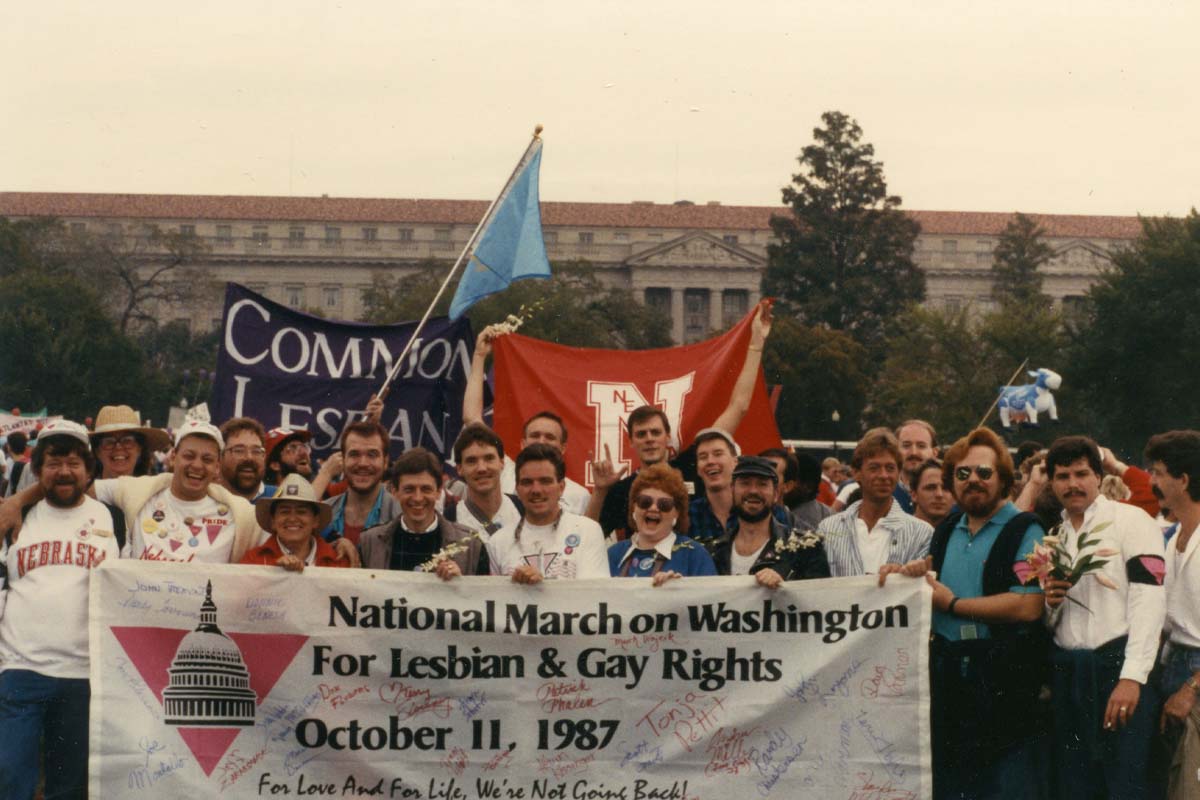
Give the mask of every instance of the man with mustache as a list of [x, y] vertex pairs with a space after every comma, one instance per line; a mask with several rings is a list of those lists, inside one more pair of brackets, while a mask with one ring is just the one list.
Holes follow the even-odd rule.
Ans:
[[909, 574], [923, 573], [933, 529], [929, 524], [916, 519], [904, 511], [894, 496], [903, 461], [898, 441], [888, 428], [876, 428], [867, 432], [856, 446], [851, 459], [851, 465], [862, 492], [862, 498], [845, 509], [821, 521], [817, 531], [823, 535], [832, 573], [834, 577], [875, 574], [882, 579], [889, 573], [903, 570], [909, 564]]
[[1175, 783], [1191, 782], [1188, 776], [1195, 775], [1200, 767], [1200, 730], [1196, 725], [1197, 698], [1200, 693], [1200, 605], [1196, 601], [1196, 591], [1200, 584], [1200, 558], [1195, 557], [1200, 523], [1200, 431], [1176, 430], [1151, 436], [1145, 450], [1154, 493], [1177, 520], [1175, 533], [1167, 543], [1165, 568], [1167, 645], [1164, 651], [1160, 688], [1165, 701], [1160, 720], [1160, 731], [1169, 734], [1167, 752], [1174, 753], [1181, 766], [1177, 774], [1172, 769], [1170, 796], [1175, 797]]
[[769, 459], [757, 456], [740, 456], [732, 472], [732, 499], [734, 512], [738, 519], [738, 527], [713, 546], [713, 559], [719, 575], [754, 575], [759, 585], [774, 589], [785, 581], [829, 577], [830, 569], [823, 546], [815, 537], [805, 539], [805, 532], [796, 531], [771, 514], [778, 491], [778, 472]]
[[912, 495], [916, 491], [917, 472], [923, 464], [937, 455], [936, 431], [929, 422], [919, 419], [910, 419], [901, 424], [895, 431], [903, 458], [901, 479], [898, 487], [897, 498], [906, 512], [912, 514], [916, 508]]
[[[486, 362], [493, 349], [493, 343], [498, 337], [507, 334], [501, 325], [492, 325], [487, 327], [478, 335], [463, 399], [463, 426], [473, 423], [483, 424], [485, 371]], [[524, 422], [518, 451], [533, 443], [544, 443], [555, 447], [565, 454], [568, 441], [568, 431], [565, 423], [560, 415], [550, 410], [543, 410], [534, 414]], [[561, 502], [564, 509], [579, 514], [585, 514], [591, 495], [585, 487], [567, 477]], [[516, 487], [515, 462], [505, 457], [500, 475], [501, 490], [506, 494], [514, 494]]]
[[496, 532], [486, 543], [492, 575], [509, 575], [514, 583], [534, 584], [546, 579], [610, 578], [609, 563], [603, 535], [596, 521], [561, 509], [560, 503], [566, 468], [558, 448], [537, 442], [524, 448], [516, 457], [517, 493], [524, 507], [523, 516], [515, 525], [508, 525]]
[[311, 481], [314, 477], [309, 443], [313, 435], [308, 430], [279, 427], [273, 429], [266, 434], [265, 439], [267, 474], [274, 483], [278, 483], [289, 474], [298, 474]]
[[220, 473], [220, 485], [251, 502], [273, 493], [275, 487], [264, 483], [267, 451], [264, 445], [266, 433], [261, 423], [249, 417], [235, 417], [225, 422], [220, 428], [225, 444], [221, 454]]
[[108, 558], [118, 558], [119, 548], [114, 532], [116, 525], [111, 510], [86, 494], [94, 462], [87, 429], [77, 423], [61, 420], [48, 423], [40, 434], [30, 465], [45, 498], [28, 509], [19, 541], [5, 540], [0, 547], [0, 597], [6, 598], [0, 618], [0, 798], [33, 798], [39, 779], [39, 753], [45, 758], [45, 797], [84, 797], [87, 786], [89, 688], [89, 657], [87, 615], [90, 571]]
[[1103, 566], [1072, 583], [1061, 580], [1046, 581], [1047, 621], [1054, 631], [1053, 667], [1054, 737], [1060, 792], [1065, 796], [1144, 798], [1150, 792], [1148, 770], [1149, 748], [1158, 715], [1156, 690], [1146, 683], [1155, 660], [1166, 613], [1164, 542], [1154, 519], [1138, 507], [1110, 500], [1099, 493], [1103, 470], [1100, 448], [1088, 437], [1068, 436], [1055, 440], [1046, 456], [1046, 470], [1054, 493], [1063, 506], [1059, 538], [1070, 560], [1089, 554]]
[[1034, 774], [1031, 744], [1038, 733], [1029, 720], [1045, 673], [1045, 638], [1040, 621], [1043, 605], [1040, 588], [1021, 584], [1014, 571], [1045, 533], [1033, 514], [1023, 514], [1007, 499], [1013, 480], [1013, 461], [1003, 441], [992, 430], [980, 427], [955, 443], [947, 453], [942, 473], [960, 508], [939, 525], [931, 541], [928, 580], [933, 587], [933, 635], [930, 650], [931, 724], [935, 797], [1007, 798]]

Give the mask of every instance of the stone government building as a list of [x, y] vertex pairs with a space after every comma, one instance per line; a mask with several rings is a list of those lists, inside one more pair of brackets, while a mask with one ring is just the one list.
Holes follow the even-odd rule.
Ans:
[[[356, 320], [363, 312], [362, 295], [376, 273], [401, 274], [431, 257], [452, 263], [487, 208], [487, 201], [346, 198], [0, 192], [0, 215], [14, 219], [49, 216], [61, 219], [75, 231], [106, 235], [132, 242], [150, 226], [197, 235], [209, 249], [202, 261], [219, 283], [234, 281], [297, 309], [318, 309], [325, 317]], [[583, 259], [594, 264], [601, 279], [671, 316], [675, 342], [695, 342], [741, 318], [759, 298], [772, 214], [790, 214], [789, 208], [681, 203], [675, 204], [542, 202], [544, 236], [551, 261]], [[990, 304], [992, 252], [1010, 215], [1005, 213], [908, 211], [923, 227], [914, 257], [927, 274], [927, 305], [955, 310], [969, 301], [986, 310]], [[1108, 259], [1109, 252], [1141, 234], [1137, 217], [1035, 215], [1056, 255], [1043, 269], [1045, 291], [1066, 308], [1079, 301]], [[161, 318], [186, 320], [194, 331], [218, 324], [222, 300], [216, 288], [208, 308], [168, 310]], [[144, 254], [148, 267], [156, 260], [153, 249]]]

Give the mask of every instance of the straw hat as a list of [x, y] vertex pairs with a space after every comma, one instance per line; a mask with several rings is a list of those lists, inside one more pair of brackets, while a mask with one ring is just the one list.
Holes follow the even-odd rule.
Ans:
[[288, 500], [306, 503], [313, 507], [317, 514], [318, 520], [317, 533], [329, 525], [332, 515], [332, 507], [318, 500], [309, 481], [299, 474], [289, 474], [278, 486], [273, 496], [257, 499], [255, 505], [256, 518], [260, 527], [273, 534], [272, 505], [279, 500]]
[[94, 428], [91, 432], [93, 442], [101, 436], [123, 433], [136, 433], [142, 435], [151, 451], [167, 450], [170, 446], [170, 438], [165, 430], [142, 426], [139, 412], [126, 405], [102, 407], [96, 417]]

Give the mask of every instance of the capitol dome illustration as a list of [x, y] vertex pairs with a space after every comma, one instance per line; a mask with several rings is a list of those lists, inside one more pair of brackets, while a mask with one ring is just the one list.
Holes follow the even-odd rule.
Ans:
[[237, 644], [220, 631], [216, 623], [217, 609], [212, 599], [212, 586], [209, 580], [201, 610], [201, 621], [197, 628], [182, 639], [169, 668], [169, 684], [163, 691], [164, 724], [180, 726], [253, 726], [257, 695], [249, 686], [249, 673]]

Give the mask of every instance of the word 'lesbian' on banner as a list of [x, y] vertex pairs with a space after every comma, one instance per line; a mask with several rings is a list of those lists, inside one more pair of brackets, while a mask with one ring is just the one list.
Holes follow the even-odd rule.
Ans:
[[[223, 333], [213, 393], [213, 416], [218, 423], [234, 416], [252, 416], [269, 429], [278, 426], [308, 429], [314, 433], [313, 447], [319, 454], [335, 449], [345, 428], [364, 416], [366, 404], [393, 367], [415, 329], [415, 323], [376, 325], [326, 320], [285, 307], [236, 284], [227, 284], [223, 320]], [[419, 445], [446, 457], [461, 427], [462, 400], [474, 345], [469, 320], [434, 319], [428, 321], [400, 370], [394, 390], [388, 395], [381, 423], [390, 431], [392, 456]]]
[[[521, 439], [524, 420], [547, 408], [561, 414], [571, 437], [565, 456], [568, 476], [588, 486], [593, 484], [587, 453], [604, 454], [606, 445], [616, 467], [638, 467], [625, 435], [625, 423], [630, 413], [641, 405], [654, 405], [663, 410], [671, 426], [673, 448], [686, 447], [697, 432], [713, 424], [729, 402], [731, 390], [744, 363], [751, 334], [753, 310], [732, 329], [718, 337], [695, 344], [665, 349], [626, 351], [565, 347], [514, 334], [496, 339], [494, 427], [507, 445], [514, 446]], [[760, 369], [748, 411], [737, 431], [733, 432], [743, 452], [752, 454], [782, 444]]]
[[412, 800], [723, 800], [727, 798], [883, 798], [911, 800], [930, 796], [927, 651], [931, 590], [924, 581], [896, 576], [880, 589], [873, 577], [793, 582], [772, 593], [748, 577], [684, 579], [663, 590], [635, 578], [615, 592], [611, 580], [549, 581], [531, 588], [497, 577], [443, 583], [430, 575], [309, 568], [299, 575], [268, 567], [195, 566], [110, 560], [93, 573], [91, 592], [91, 790], [94, 797], [382, 797]]

